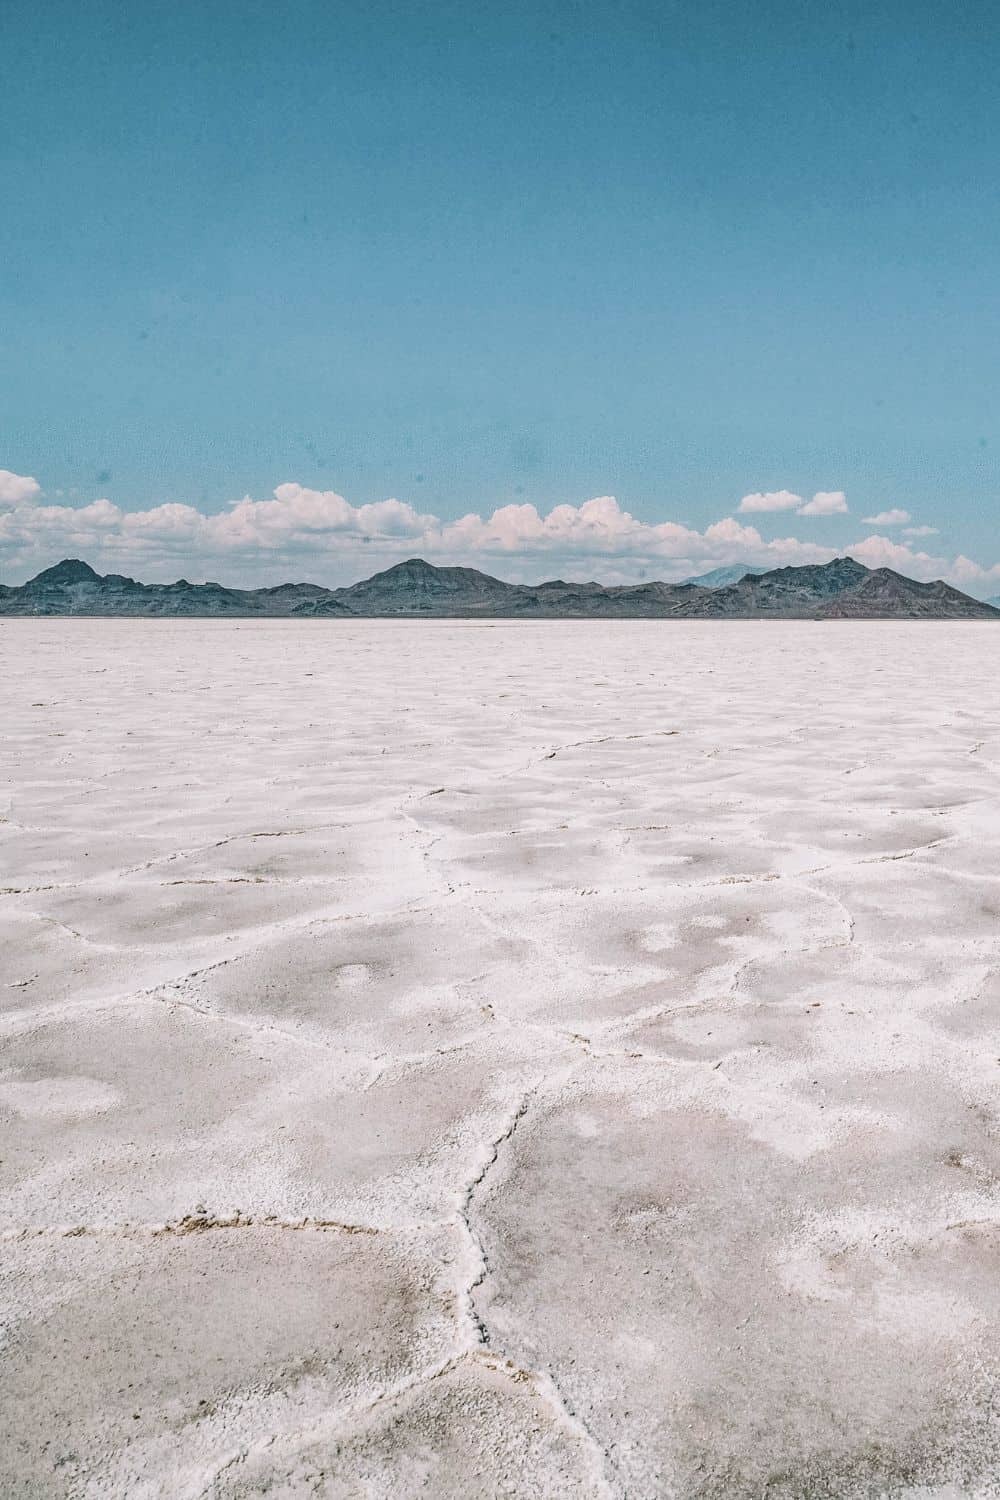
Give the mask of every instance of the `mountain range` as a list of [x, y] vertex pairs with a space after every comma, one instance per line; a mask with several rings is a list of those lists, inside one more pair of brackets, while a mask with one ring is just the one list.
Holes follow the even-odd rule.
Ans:
[[100, 575], [84, 561], [67, 558], [20, 586], [0, 586], [0, 616], [376, 617], [647, 618], [860, 618], [1000, 619], [1000, 608], [974, 599], [940, 580], [921, 583], [886, 568], [870, 569], [848, 556], [825, 564], [786, 567], [727, 580], [723, 569], [685, 583], [646, 582], [613, 586], [556, 579], [536, 585], [509, 584], [470, 567], [437, 567], [421, 559], [407, 560], [350, 586], [333, 589], [303, 582], [246, 590], [210, 582], [195, 584], [183, 579], [167, 584], [145, 584], [119, 574]]

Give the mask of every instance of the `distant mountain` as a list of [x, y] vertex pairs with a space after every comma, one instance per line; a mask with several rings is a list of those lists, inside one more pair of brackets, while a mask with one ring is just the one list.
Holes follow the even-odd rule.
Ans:
[[1000, 596], [995, 596], [987, 599], [985, 602], [991, 606], [991, 607], [1000, 609]]
[[939, 619], [1000, 618], [1000, 612], [939, 580], [928, 584], [915, 581], [886, 568], [871, 570], [849, 557], [835, 559], [827, 564], [784, 568], [744, 578], [737, 584], [712, 592], [700, 614], [741, 618], [935, 618]]
[[516, 588], [475, 569], [459, 567], [436, 567], [419, 558], [405, 561], [336, 593], [356, 613], [397, 613], [401, 608], [407, 611], [451, 613], [453, 604], [460, 603], [463, 609], [474, 609], [478, 614], [484, 608], [504, 602], [517, 592]]
[[886, 568], [870, 570], [848, 556], [820, 565], [782, 568], [758, 574], [741, 570], [739, 580], [723, 584], [649, 582], [614, 586], [553, 580], [537, 585], [510, 584], [472, 568], [440, 567], [412, 558], [348, 587], [331, 590], [315, 584], [293, 583], [252, 590], [228, 588], [216, 582], [145, 584], [118, 574], [100, 575], [78, 558], [63, 560], [20, 587], [0, 586], [0, 616], [332, 617], [337, 618], [394, 617], [508, 618], [835, 619], [1000, 619], [1000, 605], [980, 602], [942, 582], [920, 583]]
[[99, 575], [87, 563], [69, 558], [45, 570], [19, 588], [0, 586], [0, 615], [174, 616], [263, 615], [286, 616], [319, 597], [327, 598], [330, 591], [313, 584], [286, 584], [258, 590], [229, 589], [216, 582], [193, 584], [183, 578], [171, 584], [145, 584], [118, 574]]
[[703, 574], [683, 579], [684, 583], [711, 589], [723, 588], [738, 582], [744, 577], [751, 574], [757, 576], [767, 570], [743, 564], [738, 564], [716, 568]]
[[102, 580], [93, 568], [85, 562], [75, 559], [67, 559], [42, 571], [25, 586], [35, 592], [41, 591], [51, 586], [60, 586], [80, 583], [89, 584], [100, 584]]
[[879, 569], [871, 572], [854, 588], [832, 598], [826, 607], [826, 614], [832, 618], [889, 618], [901, 616], [911, 618], [982, 618], [989, 614], [1000, 615], [1000, 611], [968, 596], [940, 580], [929, 583], [915, 581], [888, 569]]
[[825, 608], [831, 599], [857, 588], [869, 576], [869, 570], [850, 557], [835, 559], [828, 564], [781, 568], [758, 575], [748, 575], [728, 587], [712, 591], [704, 613], [711, 615], [751, 617], [774, 615], [813, 615]]

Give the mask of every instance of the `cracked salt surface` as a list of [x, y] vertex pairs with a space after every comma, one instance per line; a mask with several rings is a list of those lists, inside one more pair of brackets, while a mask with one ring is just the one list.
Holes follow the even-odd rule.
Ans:
[[0, 633], [5, 702], [0, 872], [0, 1495], [243, 1500], [250, 1496], [389, 1497], [944, 1497], [1000, 1495], [1000, 944], [1000, 704], [994, 627], [978, 624], [293, 622], [8, 620]]

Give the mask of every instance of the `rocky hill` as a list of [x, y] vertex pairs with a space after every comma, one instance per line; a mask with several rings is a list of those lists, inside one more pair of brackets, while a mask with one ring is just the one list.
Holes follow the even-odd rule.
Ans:
[[750, 573], [724, 586], [654, 582], [615, 586], [554, 580], [537, 585], [510, 584], [472, 568], [441, 567], [413, 558], [347, 587], [331, 590], [315, 584], [293, 583], [251, 590], [228, 588], [216, 582], [194, 584], [184, 579], [168, 584], [144, 584], [119, 574], [100, 575], [85, 562], [70, 558], [50, 567], [22, 586], [0, 586], [0, 616], [385, 617], [429, 617], [754, 619], [759, 618], [1000, 619], [1000, 608], [976, 600], [941, 581], [922, 584], [888, 569], [870, 570], [848, 556], [825, 564]]
[[972, 598], [940, 580], [923, 584], [884, 567], [871, 572], [853, 588], [831, 598], [824, 607], [824, 613], [830, 618], [891, 618], [896, 617], [919, 618], [978, 618], [1000, 614], [994, 607]]

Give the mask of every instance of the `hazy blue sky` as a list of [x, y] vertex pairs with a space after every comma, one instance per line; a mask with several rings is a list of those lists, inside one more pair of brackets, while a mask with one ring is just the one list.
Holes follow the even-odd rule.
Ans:
[[[38, 480], [32, 536], [65, 534], [40, 512], [105, 498], [126, 513], [177, 501], [211, 514], [290, 482], [362, 505], [394, 497], [443, 521], [516, 503], [550, 507], [610, 495], [640, 523], [674, 522], [699, 530], [735, 511], [747, 492], [846, 491], [851, 515], [799, 520], [785, 512], [757, 514], [759, 532], [837, 548], [873, 531], [860, 518], [896, 509], [940, 530], [929, 551], [997, 562], [1000, 372], [1000, 11], [995, 4], [760, 2], [422, 4], [217, 1], [182, 3], [7, 0], [1, 8], [0, 468]], [[23, 520], [5, 539], [9, 575], [31, 554]]]

